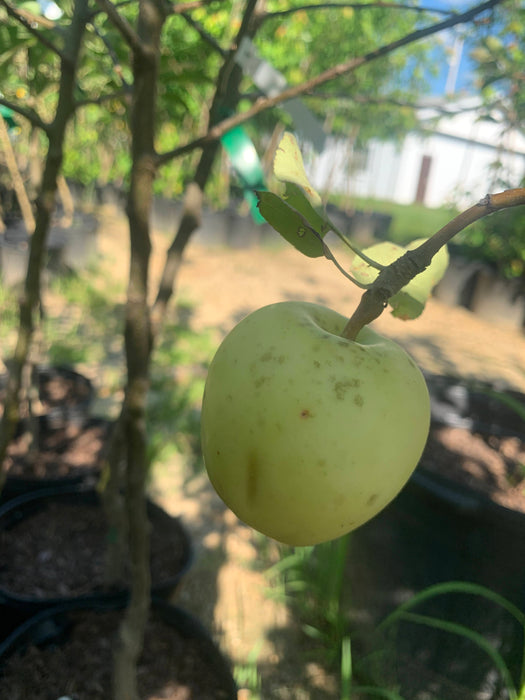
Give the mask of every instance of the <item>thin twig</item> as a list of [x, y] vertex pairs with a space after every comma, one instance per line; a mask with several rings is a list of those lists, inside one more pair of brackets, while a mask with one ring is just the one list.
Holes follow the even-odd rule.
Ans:
[[198, 8], [205, 7], [217, 1], [218, 0], [190, 0], [186, 2], [179, 2], [175, 4], [170, 4], [167, 14], [169, 15], [182, 14]]
[[15, 10], [19, 15], [19, 16], [24, 18], [32, 24], [36, 24], [40, 25], [45, 28], [49, 29], [53, 29], [55, 26], [55, 22], [42, 15], [35, 14], [24, 8], [19, 8]]
[[91, 26], [95, 34], [102, 42], [106, 48], [107, 51], [113, 64], [114, 71], [125, 88], [131, 89], [130, 84], [126, 80], [123, 74], [122, 66], [116, 52], [104, 33], [100, 31], [93, 21]]
[[[457, 109], [453, 108], [454, 102], [454, 96], [447, 96], [445, 105], [442, 97], [439, 104], [436, 100], [423, 100], [420, 102], [415, 102], [398, 98], [390, 95], [378, 96], [341, 93], [335, 93], [311, 91], [306, 94], [312, 98], [324, 101], [332, 99], [339, 101], [354, 102], [359, 104], [386, 105], [404, 108], [406, 107], [415, 110], [432, 110], [441, 115], [451, 117], [471, 111], [478, 111], [481, 104], [473, 102], [471, 106], [463, 105]], [[498, 100], [484, 106], [487, 110], [496, 109], [502, 102]], [[257, 92], [257, 96], [245, 95], [244, 98], [253, 100], [261, 94]], [[450, 108], [446, 107], [450, 104]]]
[[218, 53], [224, 58], [228, 55], [228, 51], [222, 48], [215, 38], [204, 29], [201, 24], [195, 21], [189, 14], [185, 12], [181, 12], [180, 14], [191, 27], [196, 30], [203, 40], [207, 43]]
[[283, 10], [263, 13], [260, 17], [261, 22], [273, 19], [281, 19], [295, 13], [303, 11], [309, 12], [318, 10], [337, 9], [350, 9], [354, 10], [373, 9], [381, 9], [406, 10], [421, 13], [426, 12], [446, 16], [452, 16], [457, 13], [452, 10], [446, 10], [442, 7], [432, 6], [419, 6], [402, 3], [386, 2], [376, 1], [378, 2], [360, 3], [344, 3], [330, 2], [306, 5], [297, 6]]
[[129, 23], [119, 12], [116, 6], [109, 0], [96, 0], [97, 3], [107, 15], [109, 19], [122, 36], [133, 52], [144, 54], [145, 48], [143, 43], [133, 28]]
[[328, 260], [332, 262], [341, 273], [354, 284], [362, 289], [369, 289], [370, 285], [368, 284], [362, 283], [346, 271], [337, 260], [332, 252], [328, 246], [324, 241], [320, 241], [322, 242], [324, 255]]
[[17, 21], [30, 33], [37, 38], [39, 42], [50, 50], [63, 60], [64, 60], [64, 54], [45, 34], [34, 26], [34, 23], [27, 18], [26, 13], [15, 8], [5, 0], [0, 0], [0, 4], [5, 8], [9, 16], [13, 18]]
[[360, 258], [366, 263], [372, 267], [378, 270], [382, 270], [385, 266], [373, 260], [368, 256], [364, 253], [356, 246], [335, 226], [330, 222], [331, 230], [352, 252]]
[[363, 65], [385, 56], [404, 46], [415, 42], [456, 25], [470, 21], [480, 14], [500, 4], [504, 0], [488, 0], [462, 13], [410, 33], [397, 40], [382, 46], [368, 53], [339, 64], [298, 85], [290, 87], [275, 96], [261, 98], [250, 108], [243, 112], [228, 118], [211, 127], [206, 134], [192, 141], [157, 156], [157, 167], [177, 158], [218, 139], [225, 133], [234, 127], [244, 123], [258, 114], [291, 99], [309, 92], [318, 86], [342, 76], [353, 72]]
[[36, 111], [30, 108], [23, 107], [1, 96], [0, 97], [0, 104], [6, 106], [14, 112], [28, 120], [31, 124], [47, 133], [49, 131], [50, 125], [42, 120]]
[[132, 90], [132, 87], [125, 83], [125, 87], [120, 90], [110, 93], [98, 96], [99, 97], [86, 98], [79, 100], [75, 102], [75, 109], [84, 107], [90, 105], [101, 105], [111, 100], [124, 98], [130, 95]]

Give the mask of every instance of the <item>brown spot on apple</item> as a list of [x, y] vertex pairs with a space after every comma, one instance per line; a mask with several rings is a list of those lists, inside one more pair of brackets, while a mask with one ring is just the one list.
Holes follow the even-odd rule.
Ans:
[[301, 418], [309, 418], [313, 417], [313, 415], [310, 410], [305, 408], [305, 409], [302, 410], [300, 414]]

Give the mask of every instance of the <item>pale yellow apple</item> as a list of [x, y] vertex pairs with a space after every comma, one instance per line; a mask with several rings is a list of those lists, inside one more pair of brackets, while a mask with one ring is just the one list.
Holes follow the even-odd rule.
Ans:
[[347, 319], [330, 309], [305, 302], [283, 302], [261, 308], [243, 319], [223, 340], [209, 368], [202, 406], [202, 444], [206, 469], [217, 492], [238, 517], [261, 532], [286, 544], [308, 545], [339, 537], [364, 523], [386, 506], [403, 487], [419, 461], [427, 438], [430, 416], [428, 391], [423, 376], [413, 360], [398, 344], [365, 327], [354, 342], [341, 336]]

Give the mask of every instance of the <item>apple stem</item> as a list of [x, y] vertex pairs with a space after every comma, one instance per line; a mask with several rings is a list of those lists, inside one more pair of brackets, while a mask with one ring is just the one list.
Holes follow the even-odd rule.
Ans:
[[455, 235], [474, 222], [497, 211], [516, 206], [525, 205], [525, 188], [517, 188], [494, 194], [488, 194], [474, 205], [457, 216], [419, 246], [411, 250], [380, 271], [375, 281], [363, 294], [357, 308], [348, 321], [343, 331], [343, 337], [355, 340], [360, 330], [380, 316], [387, 305], [389, 299], [397, 293], [429, 265], [434, 255]]

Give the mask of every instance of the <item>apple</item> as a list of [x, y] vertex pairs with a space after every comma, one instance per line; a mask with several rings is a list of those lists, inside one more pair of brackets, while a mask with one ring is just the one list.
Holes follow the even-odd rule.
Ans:
[[289, 301], [268, 305], [248, 315], [225, 337], [209, 367], [202, 404], [202, 448], [208, 476], [220, 497], [240, 519], [271, 538], [291, 545], [310, 545], [340, 537], [373, 517], [397, 495], [417, 465], [427, 438], [430, 420], [430, 403], [425, 381], [414, 361], [399, 345], [365, 326], [354, 341], [342, 337], [347, 318], [328, 308], [307, 302]]

